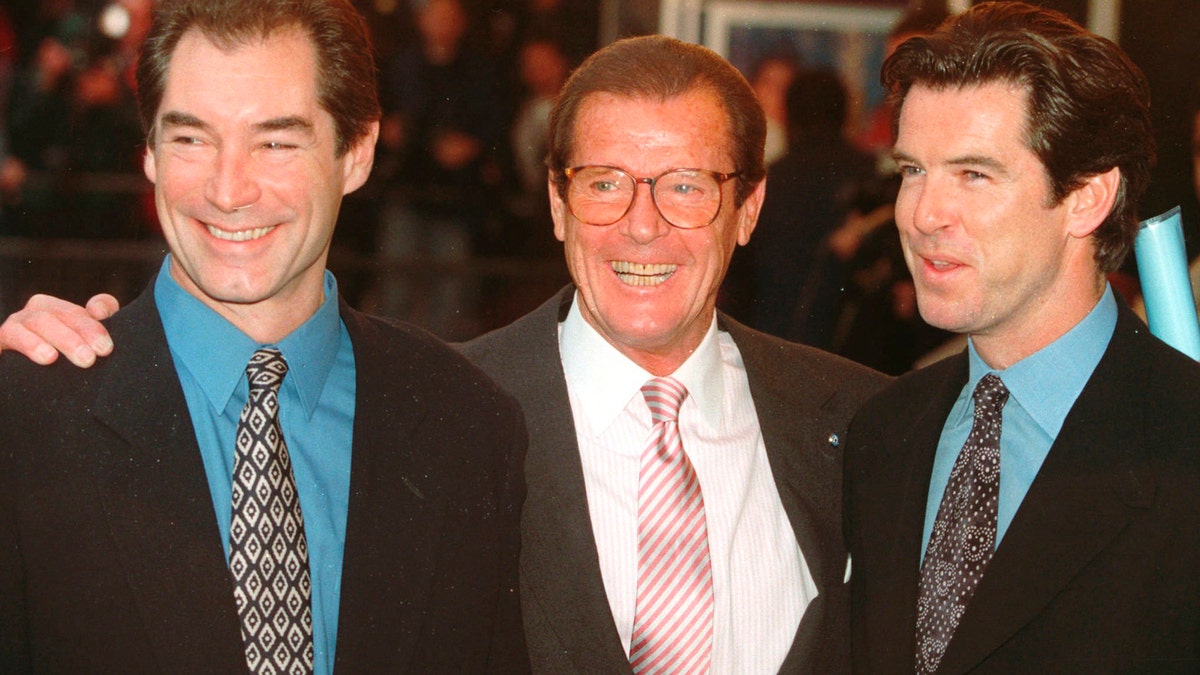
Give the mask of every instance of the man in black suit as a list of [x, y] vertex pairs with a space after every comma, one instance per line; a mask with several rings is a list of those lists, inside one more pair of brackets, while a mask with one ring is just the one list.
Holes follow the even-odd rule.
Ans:
[[[617, 443], [623, 430], [636, 429], [646, 407], [636, 389], [651, 376], [674, 376], [689, 387], [680, 418], [684, 447], [695, 465], [704, 494], [717, 608], [711, 660], [712, 672], [837, 672], [844, 669], [846, 641], [845, 554], [838, 531], [840, 435], [857, 404], [883, 381], [878, 374], [833, 356], [753, 331], [715, 311], [715, 298], [735, 246], [749, 240], [764, 193], [764, 116], [748, 85], [732, 67], [707, 49], [658, 36], [616, 42], [588, 59], [564, 86], [551, 118], [549, 191], [556, 237], [563, 242], [574, 284], [517, 322], [463, 345], [464, 352], [521, 402], [532, 437], [525, 469], [529, 491], [522, 521], [522, 601], [531, 656], [538, 672], [627, 672], [635, 612], [638, 464]], [[711, 210], [695, 218], [680, 212], [670, 191], [689, 191], [698, 179], [717, 196]], [[598, 192], [623, 194], [613, 211], [591, 208]], [[729, 176], [718, 185], [711, 172]]]
[[1200, 366], [1153, 337], [1107, 285], [1105, 275], [1120, 267], [1137, 233], [1136, 208], [1149, 179], [1153, 148], [1146, 79], [1117, 46], [1053, 12], [1020, 3], [985, 3], [951, 20], [932, 35], [909, 40], [885, 63], [883, 76], [898, 109], [895, 156], [903, 175], [895, 216], [923, 316], [930, 324], [970, 336], [966, 352], [902, 378], [863, 406], [852, 424], [846, 451], [845, 531], [852, 558], [852, 653], [858, 672], [1195, 672], [1200, 666], [1200, 428], [1194, 409], [1200, 392]]
[[[369, 317], [342, 305], [325, 264], [341, 198], [364, 183], [372, 165], [379, 111], [366, 29], [350, 3], [340, 0], [163, 0], [138, 67], [139, 103], [148, 137], [144, 163], [171, 253], [146, 293], [106, 323], [121, 349], [90, 371], [66, 366], [41, 370], [20, 359], [0, 363], [0, 671], [7, 672], [520, 672], [528, 669], [516, 590], [525, 429], [517, 403], [448, 346], [416, 328]], [[257, 363], [266, 359], [283, 376], [271, 394], [258, 387]], [[247, 506], [257, 497], [273, 501], [258, 512]], [[259, 476], [252, 467], [262, 461], [275, 468]]]
[[[679, 415], [680, 434], [703, 491], [712, 582], [712, 632], [703, 656], [712, 672], [828, 673], [848, 669], [846, 555], [840, 536], [840, 439], [858, 403], [882, 384], [881, 375], [836, 357], [752, 331], [715, 311], [716, 296], [734, 248], [751, 237], [763, 195], [765, 118], [745, 79], [711, 50], [659, 36], [622, 40], [597, 52], [571, 76], [552, 113], [548, 188], [556, 235], [563, 242], [574, 283], [521, 320], [463, 345], [463, 351], [521, 403], [532, 438], [525, 468], [529, 490], [522, 518], [521, 597], [531, 658], [536, 673], [629, 672], [637, 609], [639, 463], [652, 416], [638, 388], [654, 376], [672, 376], [689, 389]], [[7, 346], [34, 352], [42, 338], [22, 347], [21, 331], [36, 329], [70, 350], [60, 335], [97, 337], [86, 324], [76, 328], [84, 310], [62, 311], [29, 310], [6, 322]]]

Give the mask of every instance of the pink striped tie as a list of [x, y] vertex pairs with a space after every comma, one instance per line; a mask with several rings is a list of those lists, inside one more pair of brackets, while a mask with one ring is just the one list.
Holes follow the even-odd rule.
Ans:
[[679, 410], [688, 390], [673, 378], [654, 378], [641, 388], [655, 424], [641, 461], [638, 518], [638, 580], [635, 618], [630, 653], [631, 666], [635, 674], [707, 673], [710, 666], [713, 631], [712, 579], [703, 499], [698, 478], [683, 449], [677, 422]]

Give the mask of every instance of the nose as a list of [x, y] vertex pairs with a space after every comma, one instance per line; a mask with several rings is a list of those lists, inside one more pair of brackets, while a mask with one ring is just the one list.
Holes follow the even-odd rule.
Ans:
[[248, 154], [223, 148], [216, 153], [212, 174], [206, 184], [206, 199], [223, 212], [230, 213], [256, 203], [262, 194], [251, 166], [253, 159]]
[[896, 201], [896, 224], [902, 229], [911, 229], [926, 235], [932, 234], [949, 225], [953, 222], [952, 198], [933, 181], [926, 179], [915, 184], [903, 183]]
[[[627, 212], [620, 222], [620, 226], [625, 235], [638, 244], [646, 244], [669, 233], [672, 227], [662, 215], [654, 201], [651, 186], [651, 179], [647, 178], [637, 179], [632, 202]], [[641, 190], [644, 184], [645, 190]]]

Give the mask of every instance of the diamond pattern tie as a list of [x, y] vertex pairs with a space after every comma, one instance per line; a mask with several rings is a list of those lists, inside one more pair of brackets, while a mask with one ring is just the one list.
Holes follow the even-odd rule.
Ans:
[[235, 595], [249, 671], [257, 675], [313, 673], [313, 653], [311, 595], [307, 545], [298, 495], [289, 455], [278, 420], [278, 391], [288, 367], [279, 350], [266, 347], [255, 352], [246, 369], [250, 393], [238, 423], [232, 493], [229, 565], [235, 581]]
[[962, 615], [994, 553], [997, 530], [997, 511], [1000, 475], [1000, 446], [1002, 409], [1010, 394], [998, 376], [990, 373], [979, 382], [974, 392], [974, 420], [968, 437], [953, 466], [934, 524], [921, 572], [917, 613], [916, 669], [918, 673], [935, 673]]
[[638, 577], [636, 607], [630, 654], [631, 666], [635, 674], [670, 673], [707, 673], [711, 661], [713, 600], [711, 571], [704, 507], [699, 481], [682, 445], [677, 420], [680, 406], [687, 395], [686, 387], [672, 378], [654, 378], [641, 388], [655, 424], [641, 462], [638, 507]]

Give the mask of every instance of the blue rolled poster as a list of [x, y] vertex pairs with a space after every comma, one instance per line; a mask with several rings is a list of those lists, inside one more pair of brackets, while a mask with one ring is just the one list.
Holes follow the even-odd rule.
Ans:
[[1200, 360], [1200, 325], [1191, 288], [1179, 205], [1169, 211], [1141, 222], [1135, 241], [1135, 252], [1148, 323], [1151, 333], [1193, 359]]

